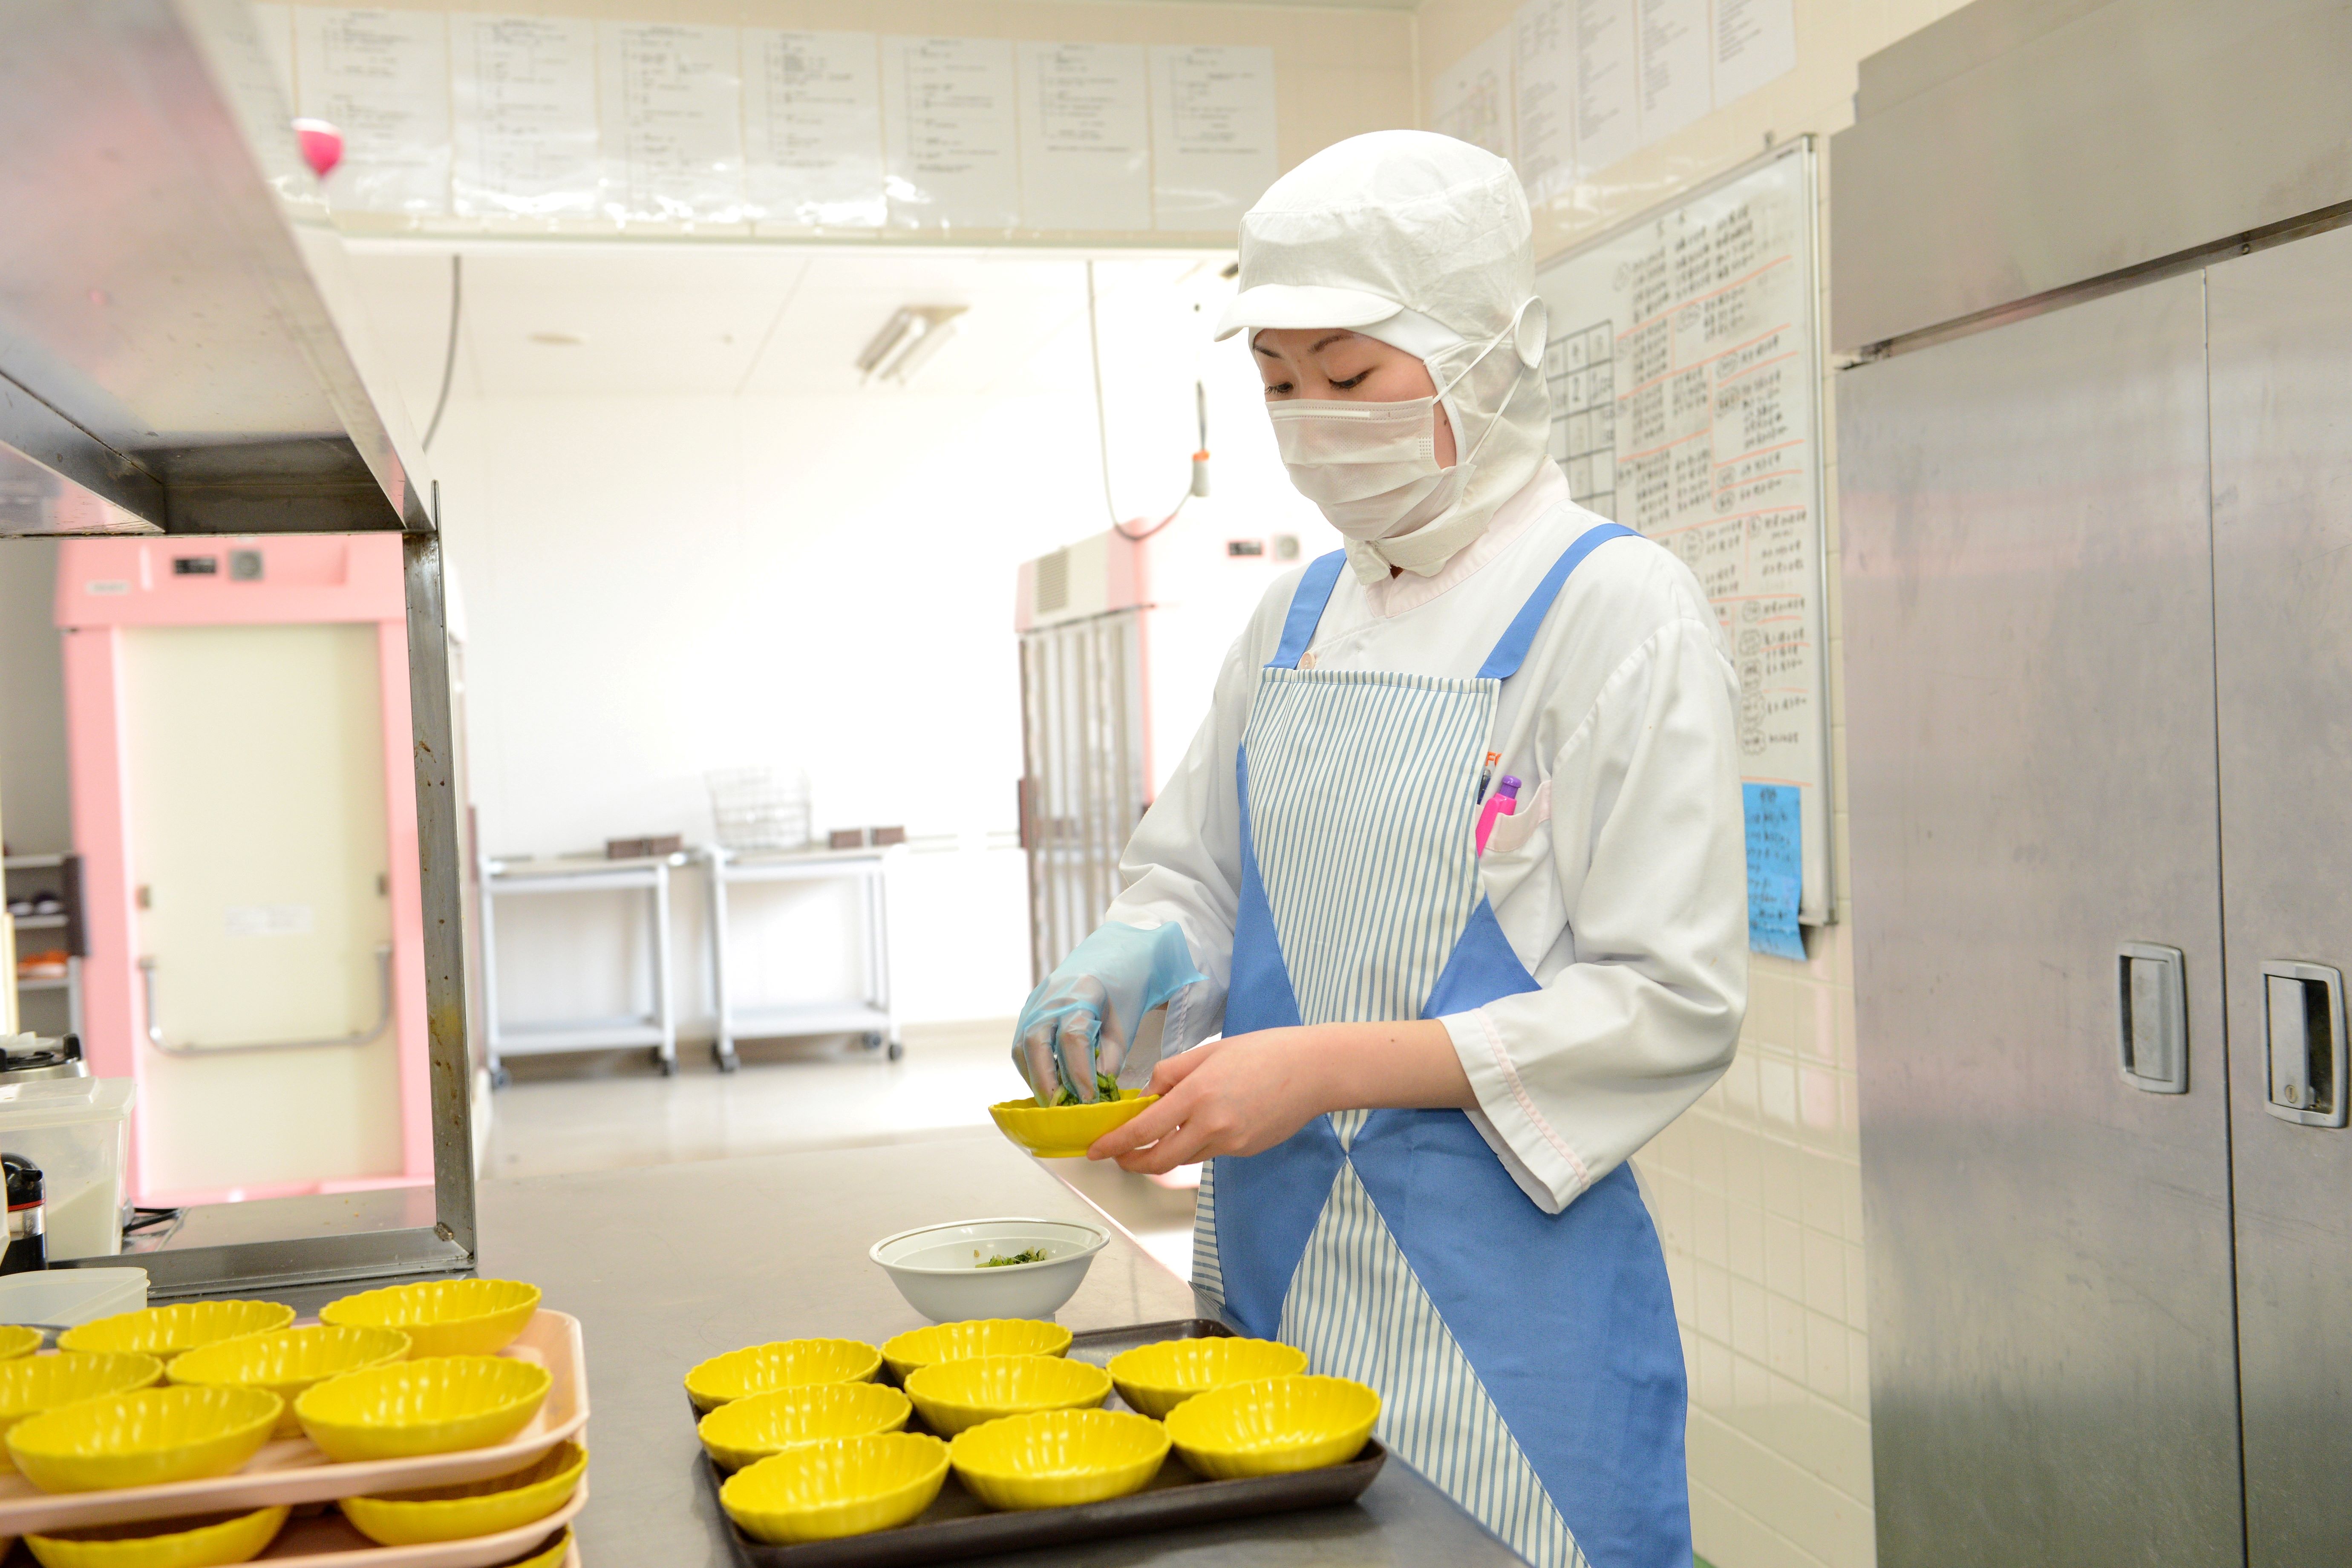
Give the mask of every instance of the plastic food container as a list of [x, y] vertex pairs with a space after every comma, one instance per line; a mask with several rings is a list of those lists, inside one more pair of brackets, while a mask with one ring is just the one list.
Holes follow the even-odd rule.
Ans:
[[68, 1326], [145, 1309], [149, 1277], [142, 1268], [106, 1267], [30, 1272], [0, 1278], [0, 1322]]
[[73, 1078], [26, 1081], [0, 1087], [0, 1146], [36, 1163], [44, 1173], [47, 1255], [52, 1259], [118, 1255], [121, 1248], [121, 1220], [128, 1119], [135, 1094], [131, 1079]]

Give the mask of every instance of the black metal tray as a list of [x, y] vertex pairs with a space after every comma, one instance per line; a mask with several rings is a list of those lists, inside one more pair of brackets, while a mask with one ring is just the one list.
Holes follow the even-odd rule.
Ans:
[[[1173, 1453], [1150, 1487], [1124, 1498], [1054, 1509], [1002, 1512], [988, 1510], [960, 1485], [952, 1471], [935, 1503], [908, 1525], [871, 1534], [793, 1545], [767, 1545], [745, 1534], [720, 1512], [737, 1563], [747, 1568], [900, 1568], [1205, 1524], [1219, 1521], [1353, 1502], [1370, 1484], [1387, 1458], [1383, 1445], [1372, 1438], [1355, 1459], [1341, 1465], [1290, 1474], [1228, 1480], [1199, 1479]], [[1214, 1321], [1195, 1318], [1075, 1334], [1069, 1356], [1101, 1365], [1127, 1348], [1170, 1339], [1225, 1336], [1232, 1331]], [[726, 1476], [705, 1455], [699, 1468], [714, 1497]], [[1114, 1392], [1105, 1408], [1128, 1408]]]

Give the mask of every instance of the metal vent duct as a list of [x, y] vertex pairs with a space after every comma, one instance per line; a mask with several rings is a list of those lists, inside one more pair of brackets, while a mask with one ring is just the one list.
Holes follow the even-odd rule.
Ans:
[[98, 499], [165, 532], [431, 530], [431, 486], [415, 461], [416, 444], [388, 376], [376, 375], [320, 185], [302, 159], [289, 126], [291, 112], [243, 0], [16, 0], [0, 26], [0, 476], [26, 496], [43, 489], [34, 466], [60, 480], [50, 504], [11, 507], [6, 531], [89, 531]]

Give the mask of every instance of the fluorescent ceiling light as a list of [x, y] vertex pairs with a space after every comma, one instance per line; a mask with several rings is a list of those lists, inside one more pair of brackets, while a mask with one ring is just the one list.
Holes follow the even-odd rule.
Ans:
[[869, 381], [877, 375], [902, 384], [954, 333], [953, 321], [969, 308], [963, 305], [934, 305], [899, 308], [856, 357], [856, 364], [863, 380]]

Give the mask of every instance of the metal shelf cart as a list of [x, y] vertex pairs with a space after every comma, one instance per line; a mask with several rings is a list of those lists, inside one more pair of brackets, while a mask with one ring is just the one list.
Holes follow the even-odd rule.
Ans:
[[[483, 867], [480, 930], [489, 1068], [494, 1086], [503, 1088], [509, 1079], [504, 1057], [637, 1046], [652, 1047], [655, 1061], [666, 1077], [677, 1073], [675, 1005], [671, 982], [669, 889], [671, 870], [688, 862], [689, 854], [682, 852], [666, 856], [625, 859], [571, 858], [510, 862], [488, 859]], [[619, 1018], [548, 1021], [511, 1026], [502, 1022], [498, 1000], [495, 910], [500, 897], [545, 896], [610, 891], [644, 891], [651, 946], [652, 1011]]]
[[[700, 849], [709, 873], [711, 980], [718, 1023], [712, 1054], [723, 1072], [737, 1068], [736, 1037], [772, 1037], [845, 1033], [862, 1035], [867, 1049], [885, 1048], [892, 1061], [903, 1057], [903, 1047], [890, 997], [885, 876], [891, 849], [776, 853], [737, 851], [710, 845]], [[728, 889], [740, 884], [847, 879], [857, 885], [865, 994], [861, 1000], [738, 1009], [729, 990]]]
[[[82, 915], [83, 903], [79, 857], [68, 854], [8, 856], [4, 861], [6, 875], [26, 874], [26, 884], [52, 889], [62, 903], [61, 912], [13, 917], [14, 930], [18, 933], [16, 957], [37, 943], [58, 942], [67, 953], [66, 973], [62, 977], [25, 978], [12, 973], [1, 978], [15, 987], [19, 999], [35, 994], [63, 993], [65, 1019], [62, 1033], [78, 1035], [83, 1033], [81, 965], [87, 948]], [[53, 938], [27, 934], [50, 931], [60, 933]], [[19, 1021], [18, 1028], [33, 1027]], [[50, 1028], [32, 1031], [50, 1034]]]

